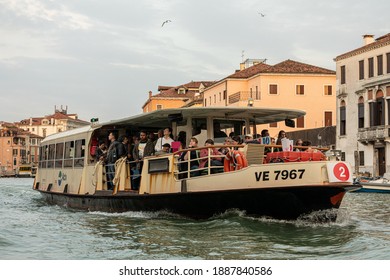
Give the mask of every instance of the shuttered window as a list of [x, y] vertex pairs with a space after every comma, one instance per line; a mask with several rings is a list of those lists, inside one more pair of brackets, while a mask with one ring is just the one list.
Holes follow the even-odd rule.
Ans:
[[340, 135], [346, 135], [346, 108], [347, 107], [344, 106], [340, 107]]
[[383, 75], [383, 55], [379, 55], [378, 57], [377, 55], [377, 75]]
[[359, 80], [363, 80], [364, 78], [364, 60], [360, 60], [362, 61], [359, 61]]
[[358, 128], [364, 128], [364, 103], [359, 103], [358, 106]]

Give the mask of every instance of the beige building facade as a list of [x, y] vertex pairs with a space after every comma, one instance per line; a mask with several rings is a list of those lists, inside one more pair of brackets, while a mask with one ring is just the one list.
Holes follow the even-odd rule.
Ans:
[[337, 76], [337, 133], [336, 140], [337, 148], [342, 150], [344, 158], [353, 166], [356, 174], [367, 173], [372, 176], [381, 176], [390, 171], [390, 49], [390, 33], [376, 39], [371, 35], [363, 35], [363, 46], [335, 57]]
[[15, 123], [16, 126], [27, 131], [40, 136], [44, 138], [49, 135], [60, 132], [65, 131], [91, 124], [89, 122], [78, 119], [78, 114], [67, 114], [67, 108], [63, 109], [64, 108], [58, 109], [55, 106], [54, 114], [41, 117], [32, 117]]
[[18, 174], [20, 166], [24, 165], [37, 166], [39, 158], [39, 145], [43, 137], [33, 134], [18, 128], [13, 123], [0, 122], [0, 176], [13, 176]]
[[178, 86], [159, 86], [158, 89], [159, 93], [154, 96], [150, 90], [149, 94], [148, 99], [142, 107], [144, 113], [162, 109], [174, 108], [178, 108], [187, 106], [202, 106], [202, 100], [203, 92], [205, 88], [214, 82], [208, 81], [194, 81]]
[[306, 111], [306, 116], [296, 120], [296, 128], [287, 127], [281, 122], [257, 127], [257, 134], [262, 129], [268, 129], [270, 133], [271, 137], [276, 137], [280, 130], [291, 131], [331, 126], [336, 124], [336, 98], [335, 94], [336, 76], [336, 72], [331, 70], [290, 60], [287, 60], [275, 65], [269, 65], [264, 62], [255, 61], [252, 66], [245, 63], [241, 65], [241, 69], [235, 73], [224, 78], [204, 90], [204, 95], [203, 106], [230, 106], [241, 107], [250, 106], [268, 108], [281, 108], [298, 109]]

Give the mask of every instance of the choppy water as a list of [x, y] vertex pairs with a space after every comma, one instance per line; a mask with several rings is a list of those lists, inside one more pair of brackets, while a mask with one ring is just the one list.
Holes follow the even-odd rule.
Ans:
[[77, 260], [84, 259], [98, 260], [113, 259], [135, 259], [139, 260], [164, 259], [198, 260], [261, 259], [279, 260], [294, 259], [330, 259], [357, 259], [366, 260], [373, 259], [390, 260], [390, 194], [348, 193], [345, 197], [336, 222], [330, 223], [315, 222], [316, 216], [293, 222], [248, 217], [243, 213], [235, 211], [207, 220], [195, 221], [164, 213], [152, 213], [130, 212], [118, 214], [111, 214], [100, 212], [84, 212], [46, 204], [38, 193], [32, 190], [33, 179], [11, 178], [0, 178], [0, 259], [6, 260], [65, 259]]

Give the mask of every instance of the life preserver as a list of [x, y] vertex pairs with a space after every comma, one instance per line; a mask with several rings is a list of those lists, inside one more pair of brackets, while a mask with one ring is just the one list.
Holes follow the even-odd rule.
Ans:
[[238, 170], [248, 166], [248, 164], [247, 160], [245, 156], [241, 151], [234, 150], [226, 154], [224, 161], [224, 171], [227, 172]]
[[233, 170], [234, 170], [234, 168], [231, 152], [229, 152], [225, 155], [224, 164], [224, 172], [229, 172]]

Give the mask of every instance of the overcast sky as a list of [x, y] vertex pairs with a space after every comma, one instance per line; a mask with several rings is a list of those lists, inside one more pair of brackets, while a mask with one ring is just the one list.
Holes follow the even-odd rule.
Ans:
[[[324, 1], [304, 0], [168, 0], [161, 1], [143, 0], [68, 0], [64, 1], [44, 0], [0, 0], [0, 120], [12, 122], [28, 118], [52, 114], [55, 106], [68, 106], [68, 113], [77, 113], [81, 119], [88, 120], [98, 116], [101, 122], [141, 113], [150, 89], [155, 95], [159, 85], [177, 86], [191, 81], [218, 80], [231, 74], [238, 68], [244, 53], [244, 58], [266, 58], [271, 65], [290, 59], [334, 70], [336, 56], [363, 45], [362, 34], [373, 34], [376, 38], [390, 32], [390, 23], [386, 11], [390, 10], [390, 0], [328, 0]], [[164, 20], [172, 20], [163, 26]]]

